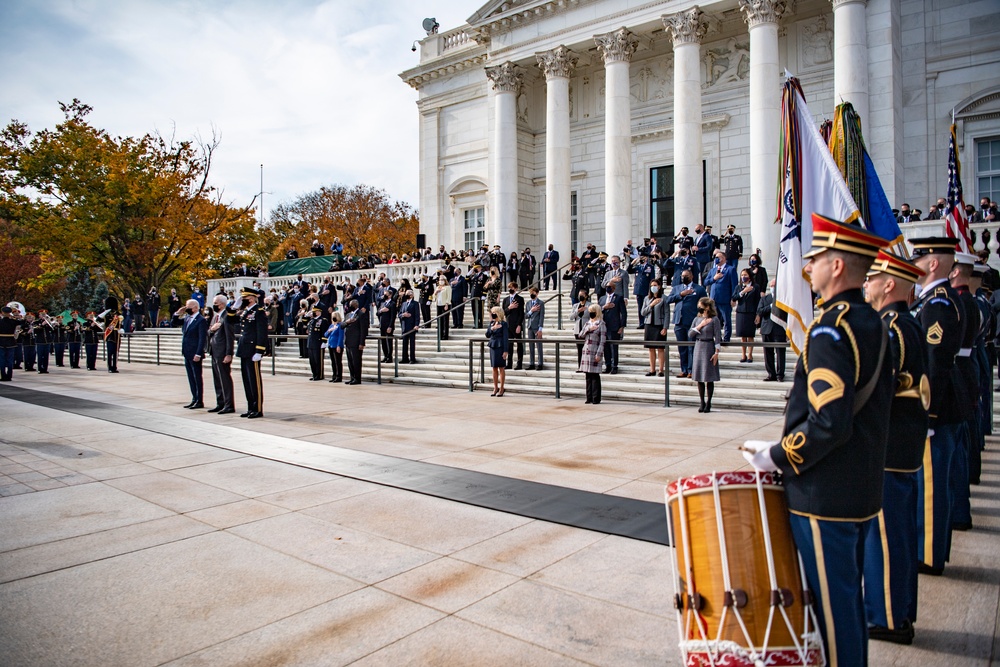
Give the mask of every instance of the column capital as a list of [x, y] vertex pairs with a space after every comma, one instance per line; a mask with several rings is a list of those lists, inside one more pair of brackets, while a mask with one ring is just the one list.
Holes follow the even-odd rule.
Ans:
[[831, 3], [835, 11], [839, 7], [845, 5], [857, 3], [866, 6], [867, 4], [867, 0], [831, 0]]
[[517, 93], [522, 85], [524, 72], [522, 68], [510, 61], [507, 61], [498, 65], [485, 68], [485, 72], [489, 80], [492, 82], [494, 91], [499, 92], [512, 92]]
[[615, 31], [594, 37], [597, 48], [605, 63], [618, 62], [629, 62], [638, 45], [638, 38], [626, 28], [623, 27]]
[[544, 73], [547, 80], [553, 78], [569, 78], [579, 59], [577, 55], [564, 45], [560, 45], [554, 49], [536, 54], [536, 58], [538, 66]]
[[706, 33], [707, 25], [703, 13], [697, 5], [690, 9], [661, 17], [662, 21], [675, 46], [688, 43], [699, 44]]
[[776, 24], [780, 19], [786, 10], [787, 4], [784, 0], [739, 0], [740, 9], [748, 26], [753, 27], [760, 24], [772, 23]]

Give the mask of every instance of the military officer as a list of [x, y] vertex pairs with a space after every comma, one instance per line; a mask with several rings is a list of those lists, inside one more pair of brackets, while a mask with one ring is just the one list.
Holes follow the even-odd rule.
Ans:
[[912, 624], [916, 619], [917, 581], [917, 534], [918, 476], [927, 442], [930, 385], [927, 373], [927, 352], [922, 328], [908, 310], [914, 283], [924, 275], [923, 271], [907, 260], [881, 250], [868, 274], [865, 291], [867, 301], [878, 310], [888, 329], [890, 350], [895, 379], [895, 391], [890, 412], [891, 435], [888, 443], [885, 465], [883, 506], [866, 539], [864, 576], [866, 583], [864, 593], [870, 638], [904, 644], [912, 643], [914, 632]]
[[918, 572], [940, 576], [949, 557], [952, 526], [952, 495], [951, 486], [952, 468], [964, 427], [963, 404], [967, 402], [968, 388], [963, 385], [955, 360], [964, 339], [965, 318], [957, 294], [947, 281], [954, 264], [955, 239], [944, 237], [923, 237], [909, 240], [914, 248], [911, 260], [926, 274], [917, 281], [921, 286], [918, 299], [911, 305], [911, 313], [921, 324], [928, 350], [931, 401], [929, 409], [930, 447], [925, 451], [918, 509], [918, 552], [920, 560]]
[[21, 343], [25, 371], [30, 372], [35, 371], [36, 353], [35, 337], [36, 331], [36, 323], [34, 313], [30, 312], [26, 312], [24, 316], [24, 320], [22, 324], [21, 335], [19, 339]]
[[467, 279], [471, 296], [471, 305], [473, 321], [473, 328], [483, 328], [483, 304], [485, 292], [484, 290], [488, 275], [484, 270], [483, 265], [475, 263]]
[[18, 320], [13, 317], [12, 309], [4, 305], [0, 311], [0, 381], [8, 382], [12, 381], [14, 362], [14, 351], [17, 345], [17, 336], [19, 328]]
[[96, 371], [97, 350], [101, 336], [101, 330], [95, 320], [96, 314], [94, 311], [88, 311], [85, 315], [85, 322], [81, 325], [82, 339], [85, 354], [86, 366], [88, 371]]
[[321, 302], [312, 308], [313, 316], [309, 321], [307, 345], [310, 367], [312, 374], [310, 381], [319, 381], [324, 379], [324, 373], [323, 342], [325, 342], [325, 333], [330, 324], [329, 316], [326, 312], [327, 308]]
[[950, 283], [957, 293], [962, 309], [962, 314], [965, 325], [962, 345], [955, 360], [966, 391], [964, 402], [961, 406], [965, 424], [956, 455], [952, 472], [953, 493], [952, 500], [952, 530], [969, 530], [972, 526], [970, 495], [970, 471], [974, 465], [977, 470], [980, 465], [980, 450], [972, 443], [978, 443], [980, 428], [978, 416], [979, 382], [979, 357], [975, 352], [976, 342], [979, 337], [982, 324], [981, 314], [973, 292], [969, 285], [977, 257], [968, 253], [956, 252], [954, 266], [949, 276]]
[[34, 328], [35, 347], [37, 358], [37, 366], [39, 374], [48, 374], [48, 370], [49, 360], [54, 333], [54, 329], [52, 321], [45, 309], [38, 310], [38, 319]]
[[830, 666], [867, 664], [867, 628], [862, 590], [865, 536], [882, 506], [884, 467], [889, 427], [887, 416], [893, 394], [892, 371], [887, 335], [879, 315], [865, 301], [861, 290], [868, 269], [885, 241], [859, 228], [813, 213], [813, 246], [803, 257], [810, 260], [803, 270], [810, 275], [812, 289], [823, 298], [824, 309], [809, 327], [787, 406], [783, 436], [780, 443], [753, 441], [745, 443], [746, 457], [757, 469], [782, 471], [794, 541], [799, 550], [809, 586], [817, 598], [816, 611]]
[[970, 290], [974, 293], [980, 313], [981, 323], [979, 335], [974, 350], [974, 355], [978, 358], [979, 376], [978, 419], [979, 418], [978, 442], [973, 442], [970, 448], [970, 483], [979, 485], [981, 472], [981, 453], [985, 446], [985, 435], [992, 435], [992, 392], [993, 360], [996, 354], [992, 344], [996, 337], [996, 317], [991, 306], [991, 295], [988, 289], [982, 284], [989, 267], [985, 264], [977, 263], [974, 267], [969, 285]]
[[260, 363], [266, 349], [267, 331], [267, 313], [260, 307], [260, 302], [263, 298], [263, 292], [252, 288], [242, 288], [240, 297], [247, 303], [240, 317], [241, 332], [237, 347], [237, 355], [240, 359], [242, 376], [248, 406], [247, 411], [239, 416], [251, 419], [263, 417], [263, 390]]
[[66, 340], [68, 348], [70, 368], [76, 369], [80, 369], [80, 355], [82, 338], [81, 323], [79, 319], [79, 312], [75, 310], [71, 312], [71, 320], [66, 326]]

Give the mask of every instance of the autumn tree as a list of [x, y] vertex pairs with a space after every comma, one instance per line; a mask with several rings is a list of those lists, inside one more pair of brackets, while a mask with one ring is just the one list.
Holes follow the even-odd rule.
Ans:
[[283, 259], [286, 251], [295, 246], [304, 257], [313, 240], [319, 238], [327, 247], [335, 237], [340, 237], [346, 255], [366, 255], [374, 253], [399, 254], [414, 251], [419, 222], [415, 211], [407, 203], [391, 200], [385, 191], [361, 184], [350, 188], [342, 185], [333, 185], [298, 197], [290, 203], [282, 203], [273, 211], [266, 231], [281, 240], [272, 259]]
[[213, 274], [205, 259], [218, 250], [216, 241], [237, 227], [244, 233], [253, 229], [253, 214], [249, 206], [241, 208], [223, 204], [218, 191], [208, 183], [212, 160], [219, 141], [178, 141], [148, 134], [140, 138], [114, 137], [87, 122], [91, 108], [75, 99], [70, 105], [60, 104], [65, 119], [54, 129], [32, 133], [25, 124], [13, 120], [0, 134], [0, 217], [9, 220], [17, 230], [16, 242], [40, 256], [40, 273], [28, 286], [51, 285], [71, 273], [83, 269], [97, 270], [118, 295], [144, 294], [150, 286], [162, 287], [167, 282], [200, 282]]

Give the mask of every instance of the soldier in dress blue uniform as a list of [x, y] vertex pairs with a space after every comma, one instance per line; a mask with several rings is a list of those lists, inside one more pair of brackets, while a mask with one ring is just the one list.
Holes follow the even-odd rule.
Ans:
[[19, 330], [19, 322], [13, 315], [12, 308], [4, 305], [0, 311], [0, 381], [8, 382], [12, 381], [14, 362], [14, 351], [17, 346], [17, 337]]
[[247, 411], [239, 416], [252, 419], [263, 417], [263, 389], [260, 362], [266, 349], [267, 333], [267, 314], [259, 305], [264, 296], [263, 292], [252, 288], [242, 288], [240, 297], [248, 303], [240, 316], [241, 332], [237, 347], [237, 355], [240, 359], [242, 376], [248, 406]]
[[924, 275], [923, 271], [907, 260], [881, 250], [868, 274], [865, 292], [867, 301], [878, 310], [888, 329], [891, 357], [895, 380], [895, 390], [890, 413], [891, 432], [886, 455], [884, 483], [883, 506], [866, 539], [864, 593], [870, 638], [904, 644], [912, 643], [917, 604], [917, 513], [919, 490], [918, 476], [927, 444], [930, 386], [927, 374], [927, 351], [921, 326], [909, 312], [909, 304], [915, 282]]
[[979, 441], [980, 426], [978, 417], [979, 383], [980, 368], [978, 356], [974, 350], [982, 328], [982, 318], [974, 293], [970, 288], [972, 273], [977, 258], [969, 253], [956, 252], [954, 266], [949, 276], [951, 286], [955, 289], [961, 304], [965, 326], [962, 345], [954, 362], [959, 371], [966, 391], [962, 406], [965, 419], [964, 434], [960, 441], [952, 472], [953, 493], [952, 500], [952, 530], [969, 530], [972, 526], [970, 494], [970, 474], [973, 464], [979, 468], [979, 449], [972, 444]]
[[71, 320], [66, 326], [66, 339], [68, 346], [70, 368], [76, 369], [80, 369], [80, 356], [82, 337], [81, 323], [79, 319], [79, 312], [75, 310], [71, 312]]
[[918, 511], [918, 552], [920, 560], [918, 572], [940, 576], [950, 553], [952, 512], [952, 468], [965, 426], [962, 406], [967, 400], [968, 388], [963, 385], [955, 360], [964, 339], [965, 318], [957, 294], [947, 279], [954, 265], [955, 239], [946, 237], [923, 237], [909, 240], [914, 248], [911, 260], [926, 273], [919, 281], [921, 288], [918, 299], [911, 305], [911, 313], [921, 324], [928, 350], [931, 403], [929, 409], [930, 447], [925, 450]]
[[323, 342], [325, 342], [325, 334], [330, 324], [330, 320], [325, 308], [320, 301], [320, 305], [312, 307], [312, 317], [309, 321], [307, 347], [312, 376], [309, 381], [319, 381], [324, 379], [324, 373]]
[[26, 311], [22, 325], [21, 335], [19, 339], [21, 343], [24, 365], [24, 370], [28, 372], [35, 371], [36, 353], [35, 337], [36, 329], [36, 323], [34, 313]]
[[865, 536], [882, 507], [884, 468], [889, 427], [887, 418], [893, 393], [892, 364], [887, 335], [879, 315], [865, 302], [861, 289], [871, 264], [885, 241], [859, 228], [813, 213], [813, 246], [803, 257], [810, 260], [804, 269], [811, 277], [812, 289], [823, 298], [824, 308], [809, 327], [789, 398], [782, 441], [775, 443], [755, 441], [745, 442], [746, 457], [757, 469], [782, 472], [793, 535], [811, 590], [817, 598], [816, 613], [830, 666], [867, 664], [867, 626], [862, 589]]
[[971, 443], [970, 452], [970, 484], [980, 484], [981, 468], [981, 454], [985, 447], [985, 435], [992, 435], [992, 392], [993, 360], [995, 352], [992, 348], [992, 342], [996, 337], [996, 316], [993, 312], [991, 304], [991, 295], [988, 289], [983, 286], [983, 279], [989, 268], [986, 264], [978, 263], [974, 266], [969, 286], [974, 295], [980, 312], [981, 324], [973, 354], [978, 360], [979, 372], [978, 423], [978, 440]]
[[54, 330], [52, 321], [46, 309], [41, 309], [37, 312], [39, 316], [34, 329], [35, 348], [37, 357], [37, 372], [40, 374], [48, 374], [49, 359], [51, 351], [51, 346], [54, 336]]
[[88, 311], [85, 315], [85, 321], [81, 326], [87, 371], [95, 371], [98, 347], [102, 333], [100, 328], [95, 320], [97, 314], [93, 311]]

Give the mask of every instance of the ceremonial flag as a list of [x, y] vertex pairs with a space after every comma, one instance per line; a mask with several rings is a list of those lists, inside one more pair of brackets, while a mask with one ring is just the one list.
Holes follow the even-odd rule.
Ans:
[[860, 213], [827, 145], [823, 140], [808, 109], [798, 80], [790, 76], [783, 86], [781, 144], [779, 162], [779, 208], [776, 222], [782, 225], [775, 293], [775, 307], [772, 311], [772, 319], [786, 329], [791, 346], [797, 355], [803, 349], [806, 331], [813, 318], [813, 301], [810, 283], [802, 270], [805, 263], [801, 255], [812, 245], [811, 215], [815, 212], [836, 220], [851, 223], [859, 221]]
[[971, 246], [969, 235], [968, 221], [965, 216], [965, 208], [960, 171], [961, 167], [957, 152], [956, 125], [952, 124], [950, 130], [950, 135], [948, 165], [948, 174], [949, 178], [947, 198], [948, 204], [948, 212], [945, 219], [945, 231], [947, 236], [957, 238], [960, 252], [969, 253]]

